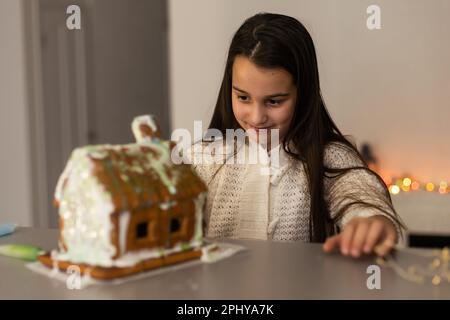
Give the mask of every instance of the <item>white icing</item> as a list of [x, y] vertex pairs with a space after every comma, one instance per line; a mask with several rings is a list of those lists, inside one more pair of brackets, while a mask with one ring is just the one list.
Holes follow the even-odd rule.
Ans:
[[153, 131], [153, 132], [157, 132], [157, 127], [154, 120], [153, 116], [149, 115], [144, 115], [136, 117], [135, 117], [132, 123], [132, 131], [133, 133], [137, 143], [141, 143], [149, 140], [149, 138], [148, 137], [144, 137], [140, 129], [140, 125], [144, 124], [149, 126]]
[[215, 262], [231, 256], [240, 251], [245, 249], [244, 247], [237, 245], [229, 243], [212, 243], [201, 248], [202, 252], [201, 261], [205, 263], [213, 263]]
[[163, 210], [167, 210], [172, 207], [176, 205], [177, 203], [177, 201], [167, 201], [169, 202], [164, 202], [159, 205], [160, 209]]
[[171, 194], [176, 194], [176, 181], [177, 177], [174, 170], [174, 176], [170, 179], [164, 167], [165, 164], [171, 166], [169, 142], [162, 142], [160, 143], [145, 144], [145, 146], [150, 146], [155, 147], [160, 155], [160, 157], [158, 160], [154, 159], [152, 161], [148, 160], [154, 170], [157, 172], [161, 180], [166, 186]]
[[126, 212], [122, 212], [119, 216], [119, 244], [120, 254], [122, 254], [126, 252], [127, 242], [127, 235], [130, 217], [130, 212], [128, 211], [124, 211]]
[[63, 188], [64, 183], [72, 169], [72, 167], [73, 161], [69, 161], [62, 173], [58, 179], [54, 196], [56, 200], [61, 201]]
[[56, 192], [55, 196], [60, 202], [59, 213], [63, 221], [62, 238], [68, 251], [59, 252], [56, 257], [59, 260], [69, 260], [76, 263], [85, 263], [106, 265], [111, 261], [116, 252], [110, 236], [113, 228], [110, 217], [111, 214], [114, 210], [111, 195], [105, 192], [104, 186], [92, 175], [93, 164], [87, 156], [89, 148], [79, 148], [73, 152], [63, 179], [67, 178], [64, 188], [60, 185]]
[[198, 195], [196, 199], [194, 200], [195, 206], [195, 229], [194, 238], [192, 239], [199, 241], [203, 238], [203, 229], [202, 225], [203, 217], [203, 206], [206, 200], [207, 192], [202, 192], [202, 193]]

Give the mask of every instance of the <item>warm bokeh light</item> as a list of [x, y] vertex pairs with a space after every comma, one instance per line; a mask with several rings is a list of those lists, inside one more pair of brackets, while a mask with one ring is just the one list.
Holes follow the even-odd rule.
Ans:
[[389, 191], [393, 194], [395, 195], [399, 193], [400, 192], [400, 188], [396, 185], [392, 185], [389, 187]]
[[411, 191], [410, 190], [410, 186], [402, 185], [401, 189], [405, 192]]
[[450, 194], [450, 184], [448, 181], [444, 180], [435, 183], [431, 182], [425, 183], [415, 180], [411, 175], [401, 177], [397, 176], [391, 177], [390, 182], [386, 184], [388, 187], [390, 193], [395, 195], [404, 192], [408, 192], [422, 190], [429, 192], [435, 192], [441, 194]]
[[412, 181], [411, 188], [411, 189], [415, 191], [419, 189], [420, 187], [420, 183], [416, 181], [414, 181], [413, 183]]
[[410, 186], [412, 182], [410, 178], [404, 178], [403, 181], [403, 186], [410, 187]]

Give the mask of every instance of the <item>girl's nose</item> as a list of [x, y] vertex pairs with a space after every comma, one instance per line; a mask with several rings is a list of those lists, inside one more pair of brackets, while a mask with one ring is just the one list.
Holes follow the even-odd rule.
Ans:
[[260, 104], [261, 103], [256, 103], [252, 109], [250, 117], [250, 123], [251, 125], [256, 127], [263, 126], [267, 121], [267, 115], [265, 106]]

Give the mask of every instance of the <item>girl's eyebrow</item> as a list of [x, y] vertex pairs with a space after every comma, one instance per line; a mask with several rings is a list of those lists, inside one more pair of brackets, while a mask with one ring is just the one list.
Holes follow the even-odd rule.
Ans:
[[[287, 93], [278, 93], [270, 95], [269, 95], [264, 98], [270, 98], [284, 96], [288, 96], [291, 94]], [[232, 88], [235, 89], [235, 90], [245, 94], [250, 95], [247, 92], [233, 85]]]

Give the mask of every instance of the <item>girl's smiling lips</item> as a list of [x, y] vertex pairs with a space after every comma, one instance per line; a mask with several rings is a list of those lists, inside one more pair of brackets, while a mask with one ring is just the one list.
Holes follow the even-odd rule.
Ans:
[[252, 129], [256, 131], [257, 132], [260, 130], [264, 129], [268, 130], [273, 128], [272, 126], [268, 127], [254, 127], [250, 125], [248, 129]]

